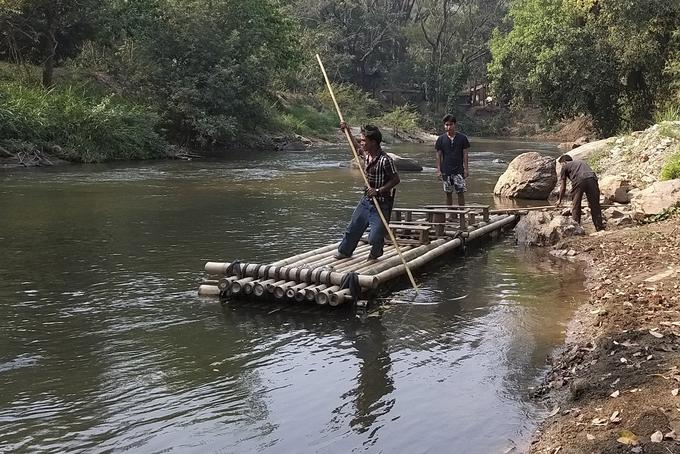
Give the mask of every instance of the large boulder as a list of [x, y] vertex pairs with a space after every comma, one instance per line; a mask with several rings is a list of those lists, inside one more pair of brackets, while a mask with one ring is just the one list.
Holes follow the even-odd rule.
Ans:
[[633, 188], [630, 182], [626, 177], [619, 175], [609, 175], [611, 176], [606, 176], [599, 180], [599, 188], [605, 204], [609, 204], [614, 202], [621, 203], [629, 203], [632, 197], [630, 192]]
[[583, 144], [577, 147], [567, 153], [575, 160], [586, 160], [594, 154], [606, 151], [613, 145], [615, 138], [609, 138]]
[[509, 164], [508, 168], [501, 176], [498, 180], [494, 189], [494, 194], [512, 198], [520, 198], [529, 199], [546, 200], [557, 183], [557, 176], [555, 168], [555, 162], [553, 158], [542, 155], [536, 152], [527, 152], [518, 156]]
[[680, 179], [675, 179], [655, 183], [643, 190], [637, 191], [634, 194], [631, 201], [632, 208], [636, 219], [641, 219], [647, 216], [659, 214], [669, 208], [680, 205]]
[[516, 239], [519, 244], [539, 246], [551, 246], [556, 244], [565, 238], [578, 235], [584, 235], [585, 232], [583, 228], [569, 217], [549, 212], [543, 212], [533, 211], [522, 217], [515, 228], [515, 233]]
[[[404, 157], [398, 155], [393, 153], [387, 152], [387, 153], [393, 160], [398, 171], [414, 171], [418, 172], [423, 170], [423, 167], [415, 159]], [[352, 160], [348, 165], [352, 168], [357, 168], [356, 160]]]

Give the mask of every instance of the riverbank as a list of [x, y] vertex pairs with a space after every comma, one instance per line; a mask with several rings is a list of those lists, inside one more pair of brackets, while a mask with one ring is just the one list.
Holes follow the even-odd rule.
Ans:
[[568, 239], [556, 247], [570, 250], [573, 257], [586, 265], [589, 300], [578, 309], [568, 328], [567, 341], [563, 351], [552, 359], [552, 368], [538, 394], [553, 402], [554, 409], [537, 434], [532, 444], [530, 453], [591, 453], [637, 452], [654, 453], [680, 453], [680, 411], [680, 290], [680, 241], [679, 214], [674, 214], [664, 221]]

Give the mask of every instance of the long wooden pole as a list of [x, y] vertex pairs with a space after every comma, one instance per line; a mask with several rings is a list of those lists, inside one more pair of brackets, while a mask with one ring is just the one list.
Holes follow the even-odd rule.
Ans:
[[[410, 281], [417, 295], [418, 293], [418, 287], [408, 266], [401, 253], [400, 248], [388, 223], [383, 214], [376, 197], [374, 196], [372, 200], [383, 224], [402, 261]], [[325, 81], [340, 120], [340, 122], [344, 123], [344, 119], [336, 99], [329, 79], [319, 54], [315, 54], [324, 77]], [[344, 132], [353, 154], [366, 186], [368, 188], [370, 187], [367, 177], [352, 140], [348, 128], [345, 128]]]

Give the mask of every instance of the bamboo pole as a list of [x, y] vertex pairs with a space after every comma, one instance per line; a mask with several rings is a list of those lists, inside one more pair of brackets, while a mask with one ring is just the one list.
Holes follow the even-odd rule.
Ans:
[[232, 294], [237, 294], [241, 292], [243, 288], [243, 285], [254, 280], [254, 278], [252, 277], [244, 277], [246, 278], [239, 279], [232, 282], [231, 286], [231, 290]]
[[219, 296], [221, 291], [217, 286], [213, 285], [208, 285], [204, 284], [199, 286], [198, 293], [199, 296]]
[[227, 277], [219, 279], [217, 285], [220, 290], [226, 290], [226, 289], [231, 287], [231, 284], [238, 278], [235, 276], [230, 276], [232, 277]]
[[266, 289], [268, 293], [273, 294], [275, 288], [278, 286], [288, 281], [285, 280], [280, 280], [276, 281], [266, 285]]
[[[316, 54], [317, 59], [332, 99], [338, 114], [340, 121], [344, 123], [344, 119], [336, 99], [324, 66], [320, 56]], [[402, 255], [393, 233], [389, 227], [389, 224], [385, 218], [376, 197], [372, 197], [372, 200], [377, 211], [385, 228], [400, 256]], [[367, 188], [370, 187], [367, 177], [357, 152], [351, 139], [350, 134], [347, 128], [345, 128], [345, 134], [364, 181]], [[403, 265], [407, 273], [416, 294], [418, 293], [418, 287], [408, 266], [405, 259], [402, 258]]]
[[[404, 253], [403, 256], [406, 260], [410, 260], [423, 254], [429, 251], [437, 248], [445, 244], [450, 239], [440, 238], [427, 245], [418, 246]], [[384, 261], [378, 261], [370, 267], [362, 271], [362, 276], [367, 275], [365, 276], [375, 275], [383, 271], [394, 267], [401, 263], [401, 257], [398, 259], [395, 257]]]
[[[336, 242], [316, 249], [295, 255], [278, 261], [271, 264], [273, 266], [280, 266], [289, 265], [313, 257], [327, 253], [330, 254], [335, 254], [335, 249], [339, 246], [340, 242]], [[230, 262], [207, 262], [204, 267], [205, 271], [210, 274], [225, 274]]]
[[304, 259], [330, 251], [334, 252], [336, 248], [340, 245], [340, 241], [332, 244], [320, 247], [316, 249], [309, 251], [304, 252], [278, 261], [273, 263], [272, 265], [275, 266], [289, 265], [290, 264]]
[[260, 297], [266, 292], [266, 287], [264, 287], [268, 284], [273, 283], [276, 281], [273, 279], [267, 279], [265, 280], [260, 280], [254, 287], [253, 292], [255, 296]]
[[[409, 265], [415, 269], [449, 252], [462, 245], [462, 242], [458, 237], [437, 248], [431, 250], [409, 261]], [[489, 224], [468, 234], [468, 240], [474, 240], [486, 234], [499, 229], [511, 223], [516, 221], [516, 215], [510, 215]], [[404, 273], [404, 267], [401, 265], [385, 270], [375, 275], [377, 281], [376, 286], [393, 279]]]
[[286, 291], [291, 287], [297, 284], [295, 281], [288, 281], [284, 283], [275, 287], [274, 290], [274, 297], [278, 299], [283, 299], [286, 295]]
[[329, 301], [329, 305], [334, 307], [344, 303], [348, 298], [351, 294], [349, 289], [343, 289], [336, 292], [331, 293]]
[[305, 300], [310, 301], [314, 301], [316, 296], [319, 292], [328, 288], [328, 285], [324, 284], [319, 284], [321, 285], [315, 285], [308, 287], [304, 289], [305, 295]]
[[[303, 289], [309, 285], [308, 283], [300, 283], [288, 288], [286, 291], [286, 297], [290, 299], [294, 299], [296, 295], [299, 290]], [[304, 293], [301, 294], [304, 296]]]
[[315, 298], [316, 303], [320, 305], [325, 305], [329, 303], [331, 294], [336, 291], [340, 289], [338, 285], [335, 285], [323, 290], [318, 292]]
[[254, 289], [254, 287], [259, 281], [260, 280], [255, 280], [250, 282], [246, 282], [243, 286], [243, 292], [245, 295], [249, 295], [253, 293]]

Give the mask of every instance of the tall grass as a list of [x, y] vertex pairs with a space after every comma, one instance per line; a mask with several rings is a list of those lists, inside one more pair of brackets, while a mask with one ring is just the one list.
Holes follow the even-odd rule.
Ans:
[[70, 161], [87, 162], [153, 158], [162, 156], [165, 143], [155, 130], [157, 119], [154, 114], [137, 105], [131, 104], [113, 96], [97, 97], [87, 94], [81, 90], [70, 88], [57, 88], [47, 91], [38, 87], [22, 85], [18, 82], [0, 82], [0, 140], [30, 142], [38, 146], [57, 145], [62, 149], [59, 157]]
[[320, 111], [311, 106], [301, 104], [297, 104], [288, 107], [282, 112], [275, 114], [275, 120], [277, 129], [288, 132], [292, 131], [303, 136], [331, 137], [338, 125], [337, 115], [329, 111]]
[[659, 109], [654, 112], [653, 117], [655, 123], [661, 123], [665, 121], [680, 121], [680, 106], [675, 104], [669, 104]]
[[680, 148], [679, 146], [675, 153], [674, 153], [667, 158], [662, 169], [661, 174], [661, 179], [663, 180], [680, 179]]
[[420, 121], [420, 116], [412, 106], [404, 105], [395, 108], [377, 119], [377, 123], [385, 125], [392, 129], [393, 133], [396, 134], [400, 131], [408, 133], [412, 133], [418, 130]]

